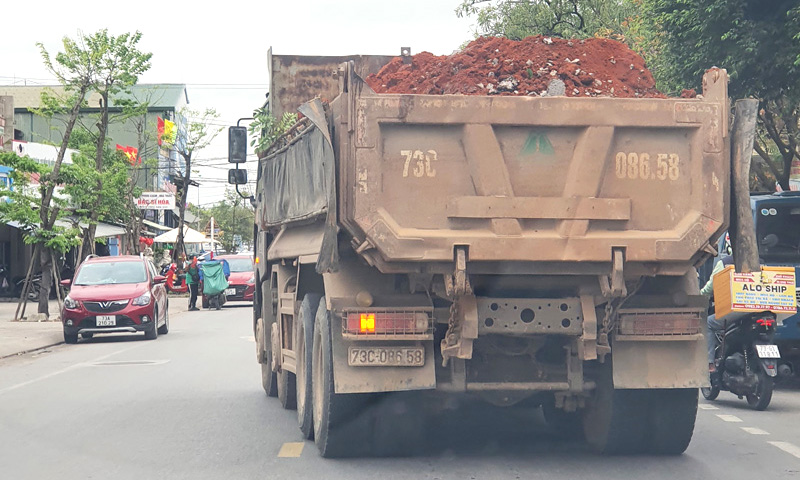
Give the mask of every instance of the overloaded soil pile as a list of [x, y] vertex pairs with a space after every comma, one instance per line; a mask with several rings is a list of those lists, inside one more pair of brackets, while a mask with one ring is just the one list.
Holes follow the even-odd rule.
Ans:
[[582, 40], [568, 40], [534, 35], [521, 41], [495, 37], [483, 37], [471, 42], [464, 50], [448, 56], [435, 56], [425, 51], [405, 60], [398, 56], [376, 73], [365, 80], [376, 93], [387, 93], [545, 96], [550, 88], [550, 95], [563, 95], [577, 97], [665, 97], [655, 87], [655, 82], [641, 57], [624, 44], [610, 39], [593, 38]]

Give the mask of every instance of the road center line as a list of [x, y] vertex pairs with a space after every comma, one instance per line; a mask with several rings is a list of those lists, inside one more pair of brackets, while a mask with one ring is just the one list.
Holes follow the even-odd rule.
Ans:
[[278, 458], [297, 458], [301, 456], [303, 450], [304, 444], [303, 442], [288, 442], [283, 444], [278, 454]]
[[731, 422], [735, 423], [738, 422], [742, 422], [742, 421], [739, 417], [732, 415], [717, 414], [716, 416], [720, 418], [722, 420], [726, 422]]
[[719, 408], [715, 406], [708, 404], [699, 404], [698, 407], [699, 409], [706, 410], [719, 410]]
[[788, 442], [783, 442], [771, 441], [770, 444], [794, 456], [795, 457], [800, 459], [800, 447]]
[[761, 429], [752, 427], [740, 427], [741, 429], [750, 434], [755, 435], [769, 435], [769, 432], [767, 432]]
[[49, 378], [68, 372], [77, 368], [80, 368], [105, 359], [118, 354], [140, 347], [141, 345], [134, 345], [134, 346], [116, 351], [106, 355], [101, 356], [87, 362], [78, 363], [57, 371], [51, 372], [45, 375], [2, 389], [0, 389], [0, 395]]

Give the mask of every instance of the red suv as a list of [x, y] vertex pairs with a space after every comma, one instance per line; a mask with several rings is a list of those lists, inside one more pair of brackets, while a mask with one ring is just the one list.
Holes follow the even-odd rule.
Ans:
[[[254, 291], [254, 268], [253, 257], [246, 255], [222, 255], [218, 256], [214, 256], [214, 260], [226, 260], [230, 269], [230, 275], [228, 279], [229, 286], [224, 293], [227, 301], [253, 301]], [[203, 308], [209, 308], [209, 299], [203, 294], [202, 301]]]
[[112, 256], [102, 257], [92, 256], [82, 263], [71, 280], [61, 281], [62, 285], [71, 287], [61, 312], [65, 342], [71, 344], [77, 343], [79, 335], [84, 338], [91, 338], [95, 333], [144, 332], [146, 339], [155, 339], [160, 334], [167, 334], [169, 329], [168, 306], [164, 276], [158, 275], [152, 262], [145, 258], [134, 256]]

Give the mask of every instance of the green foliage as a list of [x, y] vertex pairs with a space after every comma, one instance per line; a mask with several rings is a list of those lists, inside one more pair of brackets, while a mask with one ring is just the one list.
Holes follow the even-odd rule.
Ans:
[[233, 236], [238, 235], [242, 237], [242, 243], [246, 245], [252, 245], [253, 239], [254, 211], [248, 200], [241, 198], [233, 189], [228, 188], [225, 193], [225, 199], [206, 209], [195, 208], [194, 212], [201, 218], [201, 226], [209, 223], [211, 217], [214, 217], [215, 225], [221, 230], [221, 234], [216, 239], [222, 242], [223, 247], [229, 252], [234, 250]]
[[250, 133], [254, 138], [251, 142], [251, 146], [255, 147], [256, 152], [264, 152], [282, 135], [288, 131], [298, 120], [298, 114], [286, 112], [280, 120], [276, 119], [266, 108], [260, 108], [253, 111], [254, 121], [249, 124], [248, 129]]
[[[81, 240], [79, 228], [65, 226], [64, 222], [54, 225], [51, 229], [42, 228], [38, 209], [42, 191], [49, 186], [48, 176], [52, 173], [52, 167], [38, 163], [28, 157], [20, 157], [12, 152], [0, 152], [0, 164], [14, 169], [9, 174], [12, 181], [11, 188], [0, 188], [0, 195], [7, 200], [0, 203], [0, 221], [19, 223], [24, 232], [24, 241], [28, 244], [42, 244], [46, 247], [62, 253], [79, 244]], [[52, 199], [58, 212], [57, 218], [63, 219], [66, 214], [67, 201], [56, 196]], [[31, 180], [33, 176], [38, 176], [41, 182], [41, 186], [38, 190], [31, 186]], [[58, 178], [55, 183], [59, 183], [62, 179]]]
[[711, 65], [725, 68], [730, 76], [729, 93], [733, 99], [752, 97], [760, 100], [759, 129], [755, 147], [769, 171], [760, 176], [764, 179], [774, 175], [786, 189], [792, 160], [798, 157], [800, 141], [798, 129], [800, 96], [800, 10], [795, 0], [773, 0], [766, 2], [759, 0], [639, 0], [642, 8], [642, 30], [651, 32], [642, 41], [644, 54], [661, 90], [674, 94], [685, 88], [694, 88], [700, 91], [702, 75]]
[[[104, 152], [105, 161], [101, 171], [97, 171], [94, 159], [85, 153], [93, 154], [94, 145], [84, 143], [80, 148], [81, 154], [74, 156], [72, 164], [64, 164], [60, 177], [64, 186], [64, 192], [70, 195], [73, 214], [79, 217], [83, 222], [90, 222], [94, 212], [96, 220], [126, 223], [129, 212], [128, 204], [133, 200], [124, 193], [131, 190], [129, 166], [127, 160], [121, 152], [105, 147]], [[102, 186], [100, 190], [96, 189], [99, 181]]]
[[151, 64], [152, 53], [142, 53], [137, 46], [142, 36], [141, 32], [125, 33], [118, 36], [109, 35], [107, 29], [102, 29], [85, 38], [86, 45], [96, 56], [96, 65], [99, 89], [106, 92], [110, 95], [116, 94], [137, 83], [139, 76], [150, 68]]
[[642, 20], [651, 30], [660, 33], [650, 40], [649, 66], [656, 72], [661, 85], [674, 94], [684, 88], [699, 88], [702, 75], [711, 66], [725, 67], [731, 79], [730, 94], [734, 99], [749, 96], [770, 100], [789, 94], [799, 96], [797, 60], [800, 56], [800, 41], [797, 37], [800, 8], [791, 8], [797, 2], [782, 0], [771, 1], [769, 7], [759, 0], [641, 0]]
[[208, 108], [203, 111], [196, 110], [184, 107], [178, 114], [179, 118], [185, 119], [182, 126], [185, 131], [184, 142], [179, 138], [175, 147], [184, 158], [188, 155], [190, 157], [195, 152], [206, 148], [222, 130], [223, 128], [212, 124], [220, 117], [214, 108]]
[[638, 13], [632, 0], [502, 0], [498, 1], [484, 0], [463, 0], [456, 12], [459, 17], [468, 17], [475, 16], [477, 23], [476, 36], [502, 36], [517, 41], [532, 35], [543, 35], [567, 38], [583, 38], [595, 36], [611, 37], [623, 39], [627, 32], [626, 20]]

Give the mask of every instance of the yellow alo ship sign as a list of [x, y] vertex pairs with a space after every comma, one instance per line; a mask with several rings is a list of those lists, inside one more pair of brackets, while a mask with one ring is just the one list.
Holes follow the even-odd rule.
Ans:
[[736, 273], [733, 266], [729, 266], [714, 276], [715, 313], [717, 318], [721, 318], [733, 312], [747, 313], [769, 311], [778, 314], [791, 315], [797, 312], [795, 268], [791, 267], [762, 267], [760, 272], [744, 273]]

